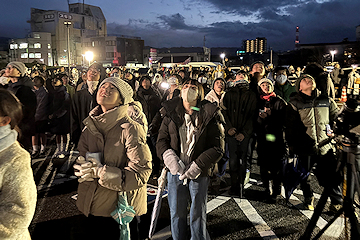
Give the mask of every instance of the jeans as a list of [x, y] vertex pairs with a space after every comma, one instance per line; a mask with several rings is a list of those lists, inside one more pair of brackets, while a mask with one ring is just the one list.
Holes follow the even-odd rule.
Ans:
[[173, 240], [180, 240], [187, 239], [187, 209], [189, 200], [191, 199], [190, 216], [190, 220], [191, 240], [205, 240], [207, 235], [206, 224], [206, 214], [207, 194], [209, 181], [209, 177], [199, 177], [194, 180], [188, 180], [188, 184], [183, 185], [184, 181], [180, 181], [178, 175], [172, 175], [169, 171], [167, 176], [168, 184], [168, 197], [171, 219], [171, 229]]

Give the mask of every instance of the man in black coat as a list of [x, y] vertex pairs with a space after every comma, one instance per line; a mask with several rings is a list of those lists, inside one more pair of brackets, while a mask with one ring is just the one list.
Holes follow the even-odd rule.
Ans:
[[32, 90], [33, 86], [33, 83], [30, 78], [26, 76], [26, 71], [27, 69], [24, 63], [20, 62], [11, 62], [7, 65], [4, 76], [10, 79], [8, 90], [14, 93], [15, 95], [23, 105], [23, 118], [19, 125], [21, 132], [19, 141], [23, 146], [27, 151], [32, 147], [31, 138], [35, 133], [35, 115], [37, 103], [36, 96]]
[[99, 63], [95, 63], [90, 66], [87, 72], [87, 82], [86, 80], [87, 87], [75, 93], [73, 97], [71, 112], [70, 122], [71, 138], [73, 143], [77, 146], [81, 133], [81, 132], [84, 127], [83, 120], [88, 116], [90, 111], [97, 105], [96, 98], [97, 88], [99, 84], [105, 77], [105, 69]]
[[226, 139], [229, 149], [229, 156], [231, 184], [230, 194], [242, 197], [246, 170], [246, 166], [248, 147], [249, 141], [253, 133], [253, 126], [255, 117], [257, 97], [255, 93], [249, 89], [249, 83], [247, 77], [240, 80], [236, 79], [233, 83], [237, 84], [224, 94], [222, 107], [224, 108], [223, 113], [225, 120], [225, 129]]

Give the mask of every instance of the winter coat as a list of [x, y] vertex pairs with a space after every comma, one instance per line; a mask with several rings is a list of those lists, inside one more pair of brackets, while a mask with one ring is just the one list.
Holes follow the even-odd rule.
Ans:
[[[193, 160], [202, 171], [201, 176], [207, 176], [211, 167], [221, 158], [224, 152], [224, 132], [222, 124], [224, 120], [219, 108], [212, 104], [206, 100], [204, 100], [199, 104], [200, 111], [198, 115], [199, 117], [199, 124], [195, 133], [195, 145], [190, 157], [190, 164]], [[179, 128], [183, 126], [184, 120], [183, 112], [185, 116], [185, 111], [183, 107], [182, 98], [178, 97], [163, 103], [165, 116], [164, 117], [159, 132], [156, 147], [158, 157], [163, 160], [163, 153], [169, 149], [173, 149], [178, 156], [180, 156], [181, 146]]]
[[[270, 101], [263, 100], [259, 98], [258, 103], [258, 109], [270, 108], [271, 112], [272, 113], [265, 118], [261, 118], [259, 115], [257, 119], [257, 124], [255, 130], [257, 134], [257, 141], [258, 165], [270, 165], [275, 161], [280, 162], [286, 153], [286, 148], [283, 136], [283, 132], [285, 120], [286, 108], [286, 102], [281, 97], [275, 96], [274, 97], [270, 97]], [[268, 135], [273, 135], [275, 138], [272, 142]]]
[[78, 143], [81, 133], [82, 129], [85, 127], [83, 121], [83, 120], [89, 116], [89, 114], [90, 110], [97, 106], [96, 97], [96, 95], [97, 91], [95, 91], [93, 95], [91, 95], [87, 88], [85, 88], [75, 93], [75, 94], [72, 100], [71, 110], [70, 123], [70, 128], [72, 141], [76, 144]]
[[213, 103], [216, 102], [217, 106], [219, 106], [223, 99], [225, 94], [225, 92], [222, 93], [220, 97], [220, 100], [219, 98], [215, 91], [212, 89], [205, 97], [205, 99]]
[[[118, 191], [126, 191], [129, 205], [133, 206], [137, 216], [147, 213], [147, 194], [146, 185], [152, 170], [152, 156], [146, 141], [146, 119], [142, 112], [140, 103], [133, 102], [133, 103], [120, 106], [104, 113], [103, 114], [99, 105], [89, 113], [89, 117], [84, 120], [85, 128], [82, 133], [78, 146], [80, 156], [86, 156], [86, 152], [100, 152], [104, 154], [101, 162], [105, 167], [104, 174], [94, 181], [86, 181], [79, 184], [77, 206], [79, 210], [87, 216], [90, 214], [98, 216], [110, 217], [110, 213], [115, 210], [118, 199]], [[129, 115], [136, 115], [141, 121], [135, 121]], [[138, 111], [134, 113], [128, 113], [129, 109]], [[134, 106], [130, 107], [131, 104], [137, 104]]]
[[341, 80], [341, 76], [345, 73], [342, 72], [344, 71], [339, 68], [334, 68], [332, 72], [330, 74], [331, 79], [332, 79], [335, 84], [340, 84]]
[[42, 86], [37, 90], [34, 90], [36, 96], [37, 102], [37, 104], [35, 116], [35, 121], [43, 121], [48, 119], [50, 109], [49, 100], [49, 94], [47, 90]]
[[284, 85], [281, 85], [276, 82], [274, 84], [274, 91], [276, 95], [281, 97], [282, 98], [287, 102], [290, 100], [290, 97], [292, 93], [296, 92], [296, 89], [294, 85], [293, 87], [289, 81], [286, 81]]
[[156, 114], [159, 110], [161, 106], [161, 100], [160, 98], [155, 92], [152, 88], [147, 89], [147, 90], [140, 86], [136, 94], [135, 100], [141, 102], [143, 111], [145, 114], [148, 122], [151, 123], [152, 119], [154, 118]]
[[[328, 124], [332, 125], [338, 112], [337, 106], [333, 99], [332, 99], [320, 94], [319, 90], [315, 89], [310, 97], [300, 92], [291, 97], [286, 111], [286, 138], [290, 149], [293, 149], [293, 152], [299, 154], [311, 155], [316, 154], [325, 155], [332, 147], [331, 143], [323, 144], [329, 137], [327, 136], [326, 125]], [[319, 147], [318, 144], [323, 145]]]
[[51, 107], [50, 114], [52, 117], [50, 120], [50, 131], [54, 134], [61, 135], [65, 135], [70, 132], [70, 108], [71, 102], [69, 94], [67, 91], [65, 86], [61, 85], [62, 86], [56, 87], [55, 86], [54, 90], [50, 92], [51, 97], [50, 98], [52, 101]]
[[[10, 144], [8, 139], [7, 139], [2, 136], [3, 132], [0, 132], [0, 213], [0, 239], [5, 240], [26, 240], [31, 239], [28, 229], [35, 212], [37, 193], [36, 186], [33, 177], [33, 173], [31, 167], [31, 159], [29, 153], [21, 147], [17, 141], [15, 141], [16, 136]], [[4, 142], [5, 140], [8, 145], [4, 146]]]
[[236, 128], [237, 133], [242, 133], [246, 138], [250, 138], [253, 132], [253, 125], [255, 118], [257, 112], [256, 105], [257, 100], [256, 95], [253, 91], [249, 90], [249, 84], [239, 84], [227, 91], [224, 95], [222, 108], [224, 109], [222, 112], [224, 116], [225, 120], [225, 133], [228, 133], [228, 130], [232, 128]]
[[[9, 83], [8, 90], [14, 93], [15, 95], [23, 105], [23, 117], [21, 121], [18, 126], [21, 130], [21, 134], [20, 143], [24, 144], [30, 141], [26, 140], [35, 134], [35, 116], [37, 104], [36, 96], [32, 89], [34, 85], [30, 78], [26, 77], [20, 77], [16, 83]], [[31, 147], [31, 141], [29, 146], [24, 147]]]
[[360, 74], [359, 73], [355, 71], [354, 73], [353, 71], [348, 74], [348, 81], [347, 90], [347, 94], [359, 95], [359, 88], [360, 84], [357, 83], [356, 79], [360, 78]]

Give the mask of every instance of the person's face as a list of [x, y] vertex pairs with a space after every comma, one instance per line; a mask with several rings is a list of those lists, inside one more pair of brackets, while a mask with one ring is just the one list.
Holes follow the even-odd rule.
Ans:
[[62, 66], [60, 69], [60, 72], [64, 72], [65, 70], [64, 66], [63, 68]]
[[235, 81], [243, 80], [247, 80], [247, 75], [246, 75], [242, 73], [237, 73], [236, 76]]
[[263, 76], [265, 74], [265, 70], [264, 65], [260, 63], [256, 63], [256, 65], [255, 63], [252, 69], [252, 73], [258, 72], [259, 74]]
[[[197, 86], [190, 83], [188, 83], [184, 85], [181, 91], [182, 95], [186, 92], [186, 93], [190, 90], [191, 90], [197, 93], [194, 93], [195, 98], [194, 96], [195, 101], [196, 100], [198, 96], [199, 92], [198, 88]], [[182, 96], [183, 100], [185, 97], [187, 100], [188, 96]], [[192, 98], [191, 100], [193, 100]]]
[[266, 94], [270, 94], [271, 92], [271, 85], [267, 82], [265, 82], [261, 84], [260, 87], [262, 91]]
[[280, 70], [275, 73], [275, 77], [282, 75], [287, 76], [286, 70], [284, 69], [285, 70]]
[[68, 83], [68, 78], [69, 77], [66, 76], [62, 77], [62, 81], [64, 85], [67, 85]]
[[182, 72], [179, 72], [179, 75], [182, 77], [180, 78], [184, 78], [185, 75], [184, 72], [180, 71]]
[[41, 81], [39, 80], [35, 80], [34, 82], [34, 86], [38, 89], [42, 86]]
[[307, 78], [303, 78], [300, 83], [300, 87], [299, 90], [302, 91], [308, 91], [309, 89], [313, 90], [313, 83], [312, 79], [305, 77]]
[[216, 82], [215, 80], [214, 87], [214, 91], [218, 93], [221, 93], [224, 89], [225, 86], [223, 81], [219, 80], [217, 80]]
[[87, 73], [85, 72], [83, 72], [81, 78], [82, 76], [82, 80], [85, 81], [86, 81], [87, 77]]
[[103, 111], [105, 111], [109, 110], [118, 106], [122, 103], [120, 96], [120, 94], [116, 87], [112, 84], [108, 82], [106, 83], [104, 83], [99, 89], [97, 93], [97, 103], [102, 107]]
[[87, 81], [99, 81], [100, 77], [100, 70], [95, 68], [89, 68], [89, 70], [87, 72]]
[[14, 67], [10, 65], [6, 67], [4, 76], [9, 77], [20, 77], [20, 75], [21, 75], [19, 70]]
[[148, 79], [144, 79], [141, 84], [144, 89], [146, 89], [146, 90], [150, 88], [151, 84], [150, 80]]

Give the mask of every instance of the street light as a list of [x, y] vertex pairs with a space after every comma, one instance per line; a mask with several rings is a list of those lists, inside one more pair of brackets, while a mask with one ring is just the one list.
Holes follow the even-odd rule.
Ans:
[[67, 53], [68, 57], [67, 55], [68, 61], [68, 75], [70, 78], [70, 29], [69, 27], [72, 23], [69, 21], [65, 21], [64, 24], [67, 28]]
[[224, 59], [225, 57], [225, 53], [221, 53], [220, 56], [222, 59], [223, 65], [225, 65]]
[[90, 62], [93, 60], [94, 56], [93, 52], [89, 51], [85, 52], [85, 57], [88, 62], [89, 60], [89, 68], [90, 66]]
[[331, 50], [330, 53], [332, 56], [332, 64], [334, 61], [334, 55], [338, 52], [335, 50]]

